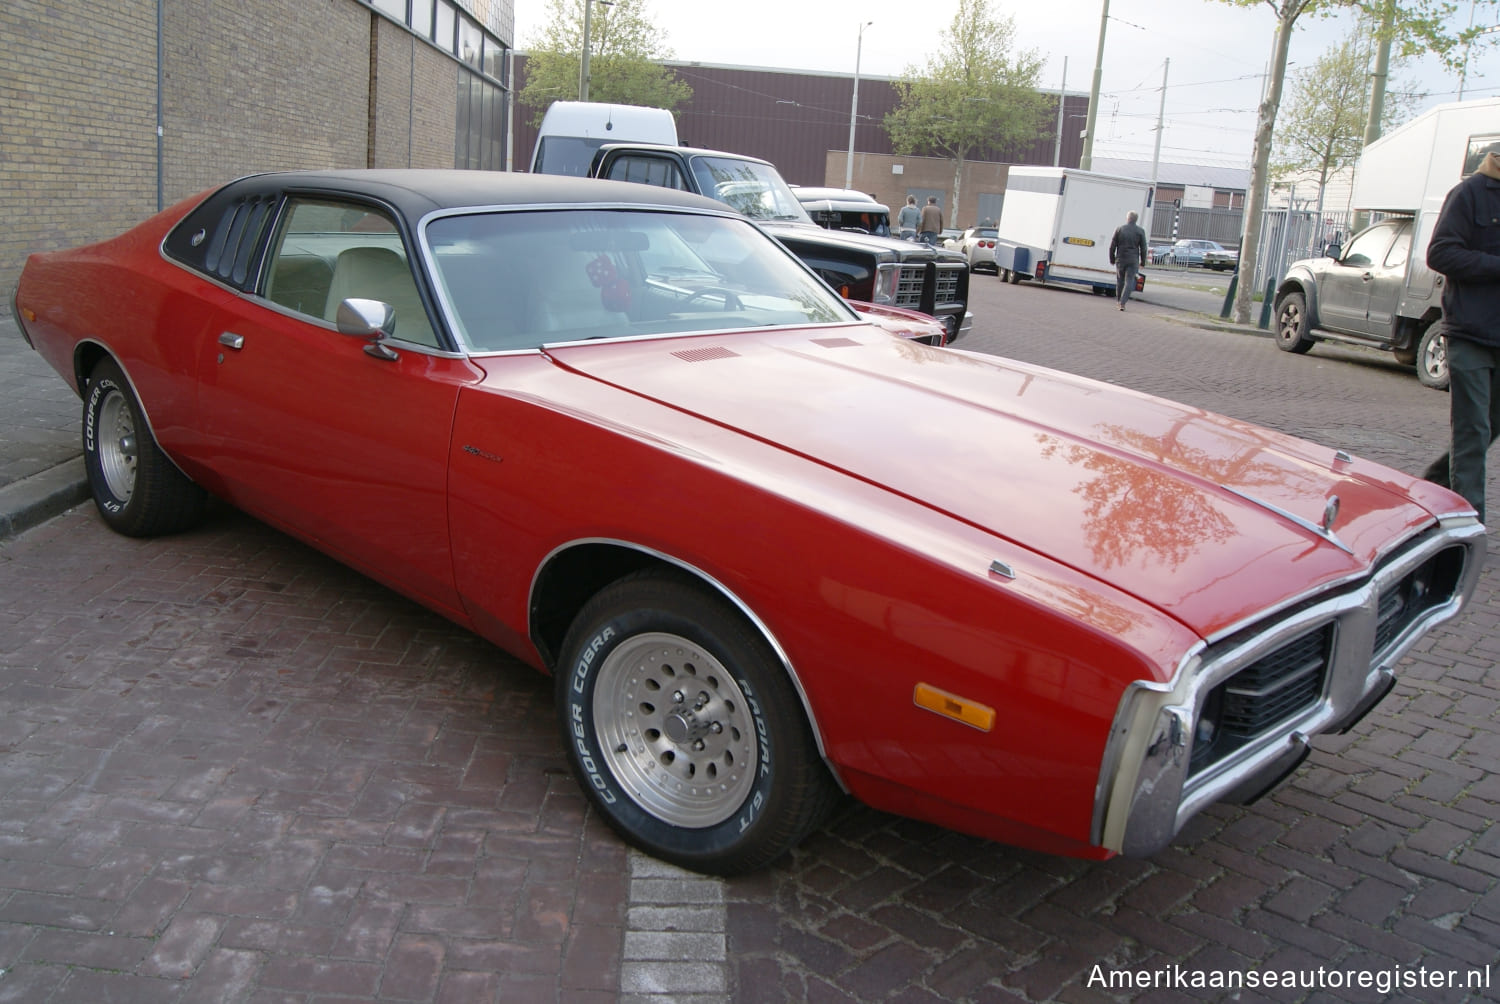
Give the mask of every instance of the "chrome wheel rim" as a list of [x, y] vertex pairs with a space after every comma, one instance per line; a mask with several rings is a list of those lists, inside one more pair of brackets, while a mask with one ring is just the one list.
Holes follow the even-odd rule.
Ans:
[[727, 820], [743, 805], [754, 783], [759, 751], [754, 721], [744, 694], [721, 662], [687, 639], [670, 633], [645, 633], [629, 639], [611, 651], [599, 669], [591, 707], [603, 760], [634, 801], [658, 819], [675, 826], [707, 828]]
[[106, 395], [99, 409], [97, 436], [97, 453], [101, 474], [110, 493], [121, 502], [128, 501], [132, 495], [136, 479], [137, 463], [137, 442], [132, 415], [123, 394], [117, 390], [111, 390]]
[[1300, 317], [1300, 311], [1293, 305], [1288, 305], [1282, 309], [1281, 317], [1280, 336], [1283, 341], [1289, 343], [1295, 342], [1299, 339]]
[[1423, 356], [1422, 363], [1429, 377], [1435, 380], [1441, 378], [1446, 372], [1446, 342], [1443, 337], [1429, 339]]

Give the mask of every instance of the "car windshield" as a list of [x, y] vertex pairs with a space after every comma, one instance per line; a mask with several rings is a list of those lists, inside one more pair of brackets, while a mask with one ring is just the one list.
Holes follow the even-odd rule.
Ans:
[[576, 209], [572, 210], [459, 212], [430, 219], [423, 234], [435, 280], [459, 338], [475, 352], [533, 349], [544, 344], [582, 339], [845, 322], [858, 319], [849, 307], [776, 242], [745, 221], [725, 216], [622, 209]]
[[756, 162], [724, 157], [694, 156], [691, 163], [701, 191], [753, 219], [812, 223], [804, 208], [774, 167]]

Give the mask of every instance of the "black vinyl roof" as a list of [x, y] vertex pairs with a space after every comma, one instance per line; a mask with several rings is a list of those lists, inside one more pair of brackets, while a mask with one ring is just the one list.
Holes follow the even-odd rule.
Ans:
[[280, 172], [247, 176], [230, 183], [218, 194], [236, 197], [277, 192], [322, 191], [361, 195], [390, 204], [411, 223], [433, 210], [482, 206], [600, 204], [680, 207], [724, 212], [724, 206], [708, 198], [659, 187], [552, 175], [457, 169], [369, 169], [351, 170]]

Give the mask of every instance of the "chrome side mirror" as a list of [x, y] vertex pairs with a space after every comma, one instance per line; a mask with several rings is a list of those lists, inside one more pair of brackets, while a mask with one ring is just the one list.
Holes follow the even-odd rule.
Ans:
[[395, 311], [393, 306], [382, 301], [351, 297], [340, 302], [336, 316], [336, 326], [340, 333], [369, 340], [364, 352], [376, 358], [391, 360], [398, 358], [397, 353], [386, 344], [394, 329]]

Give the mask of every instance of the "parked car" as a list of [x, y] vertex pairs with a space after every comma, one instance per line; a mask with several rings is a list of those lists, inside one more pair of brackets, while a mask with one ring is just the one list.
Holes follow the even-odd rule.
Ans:
[[964, 231], [953, 247], [967, 257], [970, 272], [983, 270], [998, 273], [995, 257], [995, 249], [998, 233], [995, 227], [974, 227]]
[[1330, 246], [1328, 256], [1293, 261], [1278, 285], [1275, 297], [1276, 345], [1284, 351], [1303, 355], [1318, 341], [1344, 342], [1387, 350], [1402, 364], [1414, 366], [1419, 380], [1426, 386], [1444, 390], [1448, 385], [1447, 343], [1442, 324], [1441, 277], [1427, 267], [1425, 251], [1441, 202], [1427, 206], [1421, 227], [1414, 216], [1390, 216], [1354, 235], [1346, 247]]
[[1175, 242], [1170, 253], [1169, 262], [1176, 265], [1193, 266], [1201, 266], [1217, 269], [1227, 268], [1232, 270], [1237, 262], [1237, 252], [1229, 251], [1216, 242], [1202, 239], [1182, 239]]
[[597, 178], [646, 184], [694, 192], [719, 201], [757, 221], [847, 299], [919, 311], [938, 318], [946, 326], [948, 343], [960, 338], [973, 326], [969, 305], [969, 275], [964, 259], [955, 253], [896, 238], [817, 227], [774, 165], [760, 158], [699, 148], [616, 142], [599, 148], [589, 174]]
[[1173, 243], [1150, 242], [1148, 248], [1148, 261], [1152, 264], [1169, 263], [1174, 244]]
[[937, 245], [952, 250], [958, 250], [958, 245], [964, 234], [963, 230], [955, 228], [945, 228], [939, 232], [936, 241]]
[[1351, 726], [1393, 685], [1396, 662], [1428, 630], [1459, 613], [1480, 575], [1485, 531], [1463, 500], [1444, 488], [1362, 459], [1207, 412], [1046, 369], [898, 338], [868, 322], [757, 224], [691, 193], [572, 178], [492, 172], [379, 170], [256, 174], [176, 205], [114, 240], [28, 259], [12, 304], [24, 337], [82, 398], [84, 461], [100, 517], [119, 533], [143, 537], [192, 529], [210, 492], [368, 574], [553, 676], [560, 739], [591, 807], [634, 846], [687, 867], [726, 874], [764, 866], [814, 829], [845, 791], [877, 808], [1041, 850], [1089, 857], [1156, 852], [1210, 802], [1253, 797], [1288, 774], [1317, 734]]
[[1238, 266], [1238, 251], [1234, 249], [1219, 248], [1206, 250], [1203, 256], [1203, 266], [1207, 269], [1218, 271], [1232, 271]]
[[814, 223], [827, 229], [890, 236], [889, 208], [867, 194], [852, 190], [792, 186], [792, 192]]

